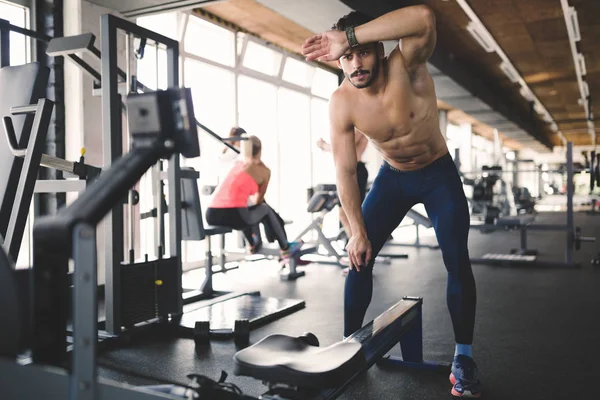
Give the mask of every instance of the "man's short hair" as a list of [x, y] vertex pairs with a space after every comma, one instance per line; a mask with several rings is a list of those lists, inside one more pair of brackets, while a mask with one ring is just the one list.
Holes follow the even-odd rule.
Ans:
[[343, 31], [349, 27], [355, 27], [369, 22], [373, 19], [365, 14], [358, 11], [353, 11], [348, 14], [342, 17], [336, 22], [332, 28], [334, 30]]
[[232, 127], [229, 134], [229, 137], [240, 137], [247, 132], [242, 128], [240, 127]]

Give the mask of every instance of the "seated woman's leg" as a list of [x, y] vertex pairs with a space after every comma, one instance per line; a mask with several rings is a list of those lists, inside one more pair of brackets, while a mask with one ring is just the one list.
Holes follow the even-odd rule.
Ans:
[[[270, 243], [274, 242], [277, 238], [276, 233], [272, 227], [271, 228], [271, 224], [264, 224], [265, 230], [265, 234], [267, 239]], [[278, 224], [285, 233], [285, 223], [279, 214], [271, 207], [267, 204], [270, 210], [275, 216]]]
[[282, 256], [289, 257], [296, 253], [301, 248], [301, 243], [292, 242], [292, 243], [288, 242], [287, 236], [284, 227], [279, 221], [276, 213], [265, 203], [260, 204], [246, 209], [240, 209], [241, 217], [249, 224], [255, 224], [257, 219], [265, 225], [266, 229], [271, 230], [275, 237], [282, 251]]
[[216, 226], [223, 226], [237, 230], [241, 230], [249, 243], [253, 244], [252, 230], [249, 226], [246, 221], [242, 219], [238, 208], [212, 208], [208, 207], [206, 214], [206, 220], [208, 224]]

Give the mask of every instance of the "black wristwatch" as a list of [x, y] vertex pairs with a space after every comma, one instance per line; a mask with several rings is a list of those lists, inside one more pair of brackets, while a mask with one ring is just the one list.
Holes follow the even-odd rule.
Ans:
[[357, 47], [359, 44], [356, 37], [354, 29], [354, 27], [347, 27], [345, 30], [350, 49]]

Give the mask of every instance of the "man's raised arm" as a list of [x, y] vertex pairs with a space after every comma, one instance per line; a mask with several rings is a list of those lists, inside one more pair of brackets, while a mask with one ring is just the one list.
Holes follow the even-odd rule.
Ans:
[[355, 28], [355, 33], [358, 43], [365, 43], [392, 40], [402, 40], [402, 52], [407, 63], [412, 64], [420, 64], [426, 62], [434, 50], [436, 41], [435, 18], [433, 11], [428, 7], [424, 5], [406, 7], [395, 10], [369, 22]]
[[[435, 17], [433, 12], [428, 6], [422, 5], [399, 8], [371, 21], [353, 28], [355, 40], [359, 44], [377, 42], [389, 40], [402, 40], [402, 52], [406, 61], [410, 65], [423, 64], [432, 54], [436, 42]], [[334, 30], [318, 34], [306, 40], [302, 47], [302, 51], [307, 60], [332, 61], [339, 59], [350, 47], [348, 36], [353, 34]]]

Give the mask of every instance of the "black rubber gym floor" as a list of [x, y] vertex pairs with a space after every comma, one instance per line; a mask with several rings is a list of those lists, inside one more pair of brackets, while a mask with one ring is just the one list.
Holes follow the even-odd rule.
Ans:
[[[600, 250], [600, 243], [584, 245], [575, 257], [583, 266], [578, 269], [546, 269], [527, 267], [473, 266], [477, 284], [478, 300], [474, 353], [484, 387], [484, 399], [540, 399], [600, 398], [600, 335], [600, 267], [590, 266], [590, 261]], [[227, 275], [224, 289], [259, 290], [266, 296], [305, 299], [306, 308], [251, 332], [251, 344], [271, 333], [300, 334], [308, 330], [317, 335], [323, 347], [337, 341], [342, 337], [344, 279], [338, 267], [313, 264], [304, 268], [307, 275], [294, 282], [280, 282], [277, 275], [278, 267], [275, 262], [249, 264]], [[409, 259], [395, 261], [390, 265], [377, 265], [374, 275], [374, 295], [366, 320], [372, 319], [405, 295], [424, 297], [423, 319], [424, 351], [426, 359], [451, 361], [454, 350], [454, 340], [445, 298], [446, 275], [439, 250], [398, 247], [393, 251], [409, 253]], [[117, 371], [110, 367], [132, 370], [136, 373], [184, 383], [188, 373], [204, 374], [217, 379], [222, 369], [230, 373], [235, 349], [233, 342], [215, 342], [197, 355], [192, 339], [155, 339], [131, 343], [128, 347], [104, 353], [101, 357], [101, 376], [136, 385], [160, 383]], [[389, 370], [374, 366], [345, 391], [341, 399], [448, 399], [451, 386], [447, 376], [425, 371]], [[500, 232], [486, 234], [470, 231], [470, 253], [475, 258], [489, 252], [503, 253], [519, 244], [518, 232]], [[536, 232], [530, 234], [528, 247], [539, 249], [543, 258], [562, 260], [564, 249], [564, 232]], [[600, 218], [577, 212], [574, 222], [583, 228], [584, 236], [600, 236]], [[258, 396], [265, 388], [259, 381], [230, 375], [229, 379], [248, 394]], [[539, 222], [564, 223], [564, 213], [539, 214]]]

